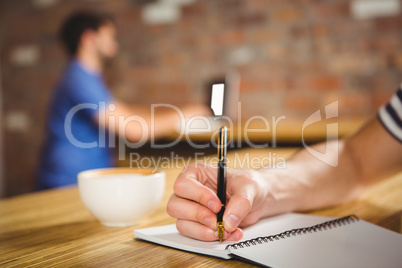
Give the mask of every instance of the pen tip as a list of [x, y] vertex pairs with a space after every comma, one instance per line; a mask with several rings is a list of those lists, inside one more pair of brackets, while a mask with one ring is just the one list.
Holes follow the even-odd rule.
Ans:
[[224, 235], [224, 227], [222, 222], [218, 222], [217, 224], [218, 230], [218, 234], [217, 232], [220, 242], [222, 242]]

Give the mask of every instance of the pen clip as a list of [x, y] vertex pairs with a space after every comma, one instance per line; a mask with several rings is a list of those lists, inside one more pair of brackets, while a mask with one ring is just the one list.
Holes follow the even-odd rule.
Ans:
[[224, 126], [220, 128], [220, 130], [218, 142], [218, 159], [219, 161], [223, 161], [226, 159], [227, 147], [227, 128], [228, 127]]

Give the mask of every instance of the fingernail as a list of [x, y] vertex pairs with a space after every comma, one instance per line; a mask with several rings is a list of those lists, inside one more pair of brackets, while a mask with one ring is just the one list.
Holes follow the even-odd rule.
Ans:
[[215, 202], [211, 201], [209, 201], [207, 205], [208, 205], [208, 208], [212, 211], [217, 211], [217, 204], [216, 206]]
[[238, 226], [239, 222], [239, 221], [238, 217], [232, 214], [228, 214], [230, 215], [226, 216], [224, 220], [227, 225], [228, 228], [229, 226], [229, 229], [234, 229]]
[[225, 230], [224, 233], [223, 239], [227, 239], [229, 236], [227, 232]]
[[230, 241], [238, 241], [242, 238], [243, 234], [241, 231], [236, 231], [238, 230], [234, 231], [235, 232], [231, 233], [229, 238], [227, 239]]
[[211, 228], [212, 226], [211, 222], [212, 222], [210, 218], [206, 218], [204, 219], [204, 223], [207, 227]]

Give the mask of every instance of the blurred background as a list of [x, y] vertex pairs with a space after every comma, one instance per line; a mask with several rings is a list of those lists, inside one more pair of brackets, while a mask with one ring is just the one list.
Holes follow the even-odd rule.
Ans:
[[339, 100], [339, 118], [365, 118], [373, 115], [380, 106], [387, 101], [402, 81], [402, 17], [401, 0], [173, 0], [0, 0], [0, 139], [0, 197], [11, 196], [32, 191], [39, 151], [43, 138], [47, 108], [53, 88], [65, 65], [66, 58], [57, 38], [57, 32], [62, 21], [73, 11], [80, 9], [89, 9], [105, 11], [114, 14], [121, 52], [106, 71], [106, 80], [116, 98], [132, 103], [162, 103], [181, 104], [189, 102], [205, 103], [206, 87], [215, 77], [221, 77], [229, 69], [235, 69], [241, 76], [239, 100], [242, 104], [242, 118], [246, 119], [254, 115], [270, 116], [275, 115], [285, 115], [293, 120], [305, 120], [307, 116], [333, 101]]

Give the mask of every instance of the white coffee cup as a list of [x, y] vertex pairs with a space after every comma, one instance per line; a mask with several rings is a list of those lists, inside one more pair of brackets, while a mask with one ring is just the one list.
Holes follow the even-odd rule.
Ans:
[[97, 169], [85, 171], [78, 174], [78, 186], [81, 198], [84, 204], [93, 215], [104, 225], [118, 227], [128, 226], [137, 224], [148, 215], [153, 212], [160, 203], [164, 193], [165, 187], [165, 173], [162, 171], [154, 171], [150, 169], [124, 168], [110, 168], [106, 169]]

